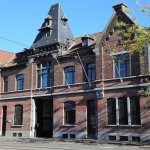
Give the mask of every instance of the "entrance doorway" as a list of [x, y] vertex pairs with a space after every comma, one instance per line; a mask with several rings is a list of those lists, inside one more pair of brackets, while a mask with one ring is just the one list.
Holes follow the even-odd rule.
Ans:
[[36, 137], [47, 137], [52, 138], [53, 136], [53, 100], [51, 99], [37, 99], [36, 101], [35, 99], [36, 111]]
[[2, 109], [3, 109], [2, 120], [2, 136], [5, 136], [6, 132], [6, 127], [7, 113], [7, 106], [3, 106]]
[[96, 132], [97, 128], [96, 123], [96, 101], [92, 100], [88, 100], [87, 103], [87, 134], [88, 138], [96, 138]]

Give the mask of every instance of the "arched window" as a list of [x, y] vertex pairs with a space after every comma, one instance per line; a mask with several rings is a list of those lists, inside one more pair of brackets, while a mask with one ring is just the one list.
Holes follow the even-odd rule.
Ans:
[[17, 90], [23, 90], [24, 88], [24, 75], [22, 74], [20, 74], [16, 76], [17, 86]]
[[23, 106], [21, 105], [15, 105], [14, 119], [14, 125], [22, 125], [23, 119]]
[[70, 67], [66, 67], [64, 70], [65, 76], [65, 80], [66, 78], [65, 84], [74, 84], [75, 82], [75, 67], [73, 66], [68, 66]]
[[87, 72], [89, 81], [94, 81], [95, 79], [95, 64], [93, 63], [91, 63], [87, 65]]
[[66, 101], [68, 102], [64, 102], [64, 124], [73, 125], [75, 124], [75, 102], [71, 101]]

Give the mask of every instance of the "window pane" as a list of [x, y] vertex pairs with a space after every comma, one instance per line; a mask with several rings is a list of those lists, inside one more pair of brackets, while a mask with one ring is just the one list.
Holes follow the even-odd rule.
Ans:
[[115, 125], [116, 123], [116, 100], [114, 99], [108, 99], [107, 104], [107, 108], [108, 114], [107, 112], [108, 118], [108, 124], [110, 124]]
[[65, 84], [68, 84], [66, 83], [71, 84], [75, 83], [75, 67], [73, 66], [69, 66], [71, 67], [68, 67], [64, 69], [65, 75], [65, 80], [66, 78]]
[[119, 98], [118, 102], [119, 104], [119, 124], [122, 125], [128, 125], [128, 116], [127, 103], [127, 99], [125, 98]]
[[22, 125], [23, 115], [23, 109], [22, 105], [17, 105], [15, 106], [15, 110], [14, 123], [16, 125]]
[[119, 75], [122, 77], [126, 77], [130, 75], [130, 67], [129, 54], [122, 54], [115, 56], [116, 57], [115, 60], [115, 77], [119, 77]]
[[52, 65], [50, 61], [46, 62], [42, 62], [41, 64], [37, 64], [39, 65], [37, 66], [41, 68], [38, 68], [37, 72], [38, 74], [38, 80], [37, 84], [38, 88], [47, 87], [51, 86], [52, 80], [52, 76], [53, 70], [52, 69]]
[[118, 78], [119, 76], [119, 71], [120, 73], [119, 68], [119, 62], [117, 60], [114, 62], [115, 64], [114, 63], [115, 67], [115, 77]]
[[140, 111], [140, 104], [139, 97], [131, 97], [130, 99], [130, 103], [131, 117], [131, 124], [134, 125], [140, 125], [141, 124]]
[[8, 77], [5, 77], [4, 80], [4, 92], [8, 92]]
[[17, 90], [23, 90], [24, 86], [24, 75], [19, 75], [16, 77], [17, 83]]
[[71, 124], [71, 125], [75, 124], [75, 102], [65, 102], [64, 105], [64, 116], [65, 114], [64, 119], [64, 123], [67, 124]]
[[88, 77], [89, 81], [94, 81], [95, 79], [95, 64], [88, 64], [88, 70], [87, 74], [88, 72]]

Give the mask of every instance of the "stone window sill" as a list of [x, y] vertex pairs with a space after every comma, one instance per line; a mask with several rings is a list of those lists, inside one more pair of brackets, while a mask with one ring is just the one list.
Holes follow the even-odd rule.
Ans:
[[10, 127], [23, 127], [23, 125], [13, 125]]

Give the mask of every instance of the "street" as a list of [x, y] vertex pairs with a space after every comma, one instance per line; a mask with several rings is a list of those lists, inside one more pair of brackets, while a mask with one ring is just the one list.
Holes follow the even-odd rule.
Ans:
[[113, 150], [141, 150], [150, 149], [150, 146], [135, 146], [127, 145], [109, 144], [103, 144], [94, 142], [84, 141], [84, 143], [81, 139], [81, 141], [66, 141], [46, 139], [4, 139], [0, 138], [0, 150], [6, 150], [4, 149], [11, 150], [49, 150], [47, 149], [52, 150], [104, 150], [108, 149]]

